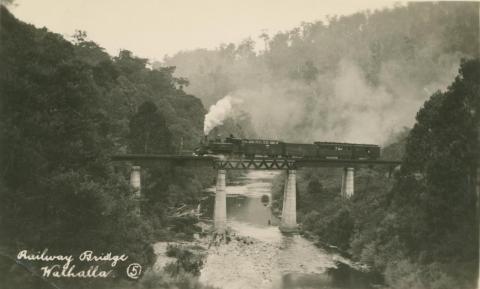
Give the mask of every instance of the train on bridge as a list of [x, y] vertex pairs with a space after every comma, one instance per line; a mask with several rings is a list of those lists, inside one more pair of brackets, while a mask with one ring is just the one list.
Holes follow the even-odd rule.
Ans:
[[223, 140], [219, 138], [212, 140], [205, 139], [201, 143], [199, 147], [194, 150], [194, 154], [199, 156], [210, 155], [222, 155], [232, 157], [252, 158], [259, 157], [271, 157], [276, 158], [280, 157], [291, 158], [340, 159], [363, 160], [377, 160], [380, 156], [380, 146], [371, 144], [361, 144], [330, 142], [315, 142], [311, 144], [299, 143], [290, 143], [274, 140], [236, 138], [231, 135]]

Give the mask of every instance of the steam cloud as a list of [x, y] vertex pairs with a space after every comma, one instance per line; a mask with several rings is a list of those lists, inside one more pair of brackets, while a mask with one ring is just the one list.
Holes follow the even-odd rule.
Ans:
[[441, 71], [435, 80], [426, 84], [419, 84], [412, 80], [401, 66], [391, 63], [382, 67], [377, 85], [372, 85], [366, 80], [366, 76], [355, 62], [345, 58], [339, 62], [336, 72], [328, 75], [321, 75], [310, 86], [294, 81], [271, 84], [251, 85], [250, 89], [239, 89], [231, 93], [236, 99], [243, 100], [243, 105], [235, 107], [249, 113], [255, 130], [262, 137], [294, 142], [330, 141], [366, 143], [385, 145], [392, 136], [413, 125], [416, 113], [426, 99], [435, 91], [445, 89], [458, 72], [459, 59], [455, 57], [448, 57], [441, 65], [433, 71]]
[[229, 95], [227, 95], [209, 108], [209, 112], [206, 114], [204, 122], [204, 134], [207, 135], [209, 134], [211, 130], [217, 126], [222, 125], [226, 118], [230, 116], [234, 108], [235, 104], [239, 104], [242, 103], [242, 100], [234, 98]]

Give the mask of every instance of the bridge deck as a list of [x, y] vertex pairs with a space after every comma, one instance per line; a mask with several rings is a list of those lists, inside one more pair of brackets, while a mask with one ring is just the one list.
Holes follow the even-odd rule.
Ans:
[[131, 161], [135, 162], [156, 161], [165, 161], [172, 162], [179, 165], [192, 165], [197, 166], [199, 165], [212, 166], [218, 169], [235, 169], [239, 170], [248, 169], [275, 170], [279, 170], [292, 169], [304, 167], [347, 167], [370, 166], [386, 166], [393, 167], [401, 164], [401, 161], [391, 160], [355, 160], [333, 159], [296, 158], [274, 158], [260, 157], [251, 159], [245, 158], [238, 158], [232, 159], [209, 156], [172, 155], [152, 154], [126, 154], [124, 155], [114, 155], [111, 157], [112, 161]]
[[110, 160], [117, 161], [139, 161], [172, 160], [176, 161], [177, 160], [185, 160], [214, 161], [216, 158], [212, 156], [203, 156], [181, 155], [177, 155], [157, 154], [125, 154], [121, 155], [112, 155]]

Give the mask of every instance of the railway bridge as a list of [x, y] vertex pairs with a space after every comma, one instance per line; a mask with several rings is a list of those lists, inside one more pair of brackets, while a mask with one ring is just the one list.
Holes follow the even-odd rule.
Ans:
[[[211, 166], [217, 170], [214, 215], [214, 226], [216, 231], [220, 233], [225, 232], [227, 225], [226, 198], [226, 170], [283, 170], [287, 171], [287, 179], [285, 183], [280, 230], [283, 232], [295, 232], [297, 229], [296, 206], [296, 170], [307, 167], [339, 167], [344, 169], [342, 178], [341, 191], [341, 196], [347, 199], [351, 197], [354, 193], [354, 175], [355, 169], [362, 167], [387, 166], [391, 172], [394, 167], [400, 165], [400, 161], [384, 160], [355, 160], [333, 159], [297, 158], [268, 158], [264, 157], [252, 158], [221, 158], [210, 156], [159, 155], [151, 154], [129, 154], [125, 155], [116, 155], [112, 156], [112, 161], [129, 161], [137, 164], [148, 161], [169, 161], [176, 165], [187, 166]], [[141, 167], [137, 165], [133, 165], [131, 171], [130, 184], [134, 189], [136, 197], [141, 198]]]

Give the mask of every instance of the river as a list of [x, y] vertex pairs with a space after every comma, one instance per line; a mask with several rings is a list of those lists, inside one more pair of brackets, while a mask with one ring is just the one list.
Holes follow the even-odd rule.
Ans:
[[342, 288], [361, 289], [370, 288], [367, 275], [353, 268], [352, 263], [337, 254], [328, 252], [316, 246], [310, 241], [299, 235], [283, 235], [278, 228], [279, 220], [272, 215], [270, 207], [272, 181], [279, 172], [265, 171], [250, 171], [245, 175], [234, 180], [234, 185], [227, 185], [227, 212], [228, 226], [234, 231], [230, 242], [210, 247], [200, 277], [200, 282], [222, 288], [239, 289], [276, 288], [280, 289], [301, 288], [316, 288], [327, 289]]

